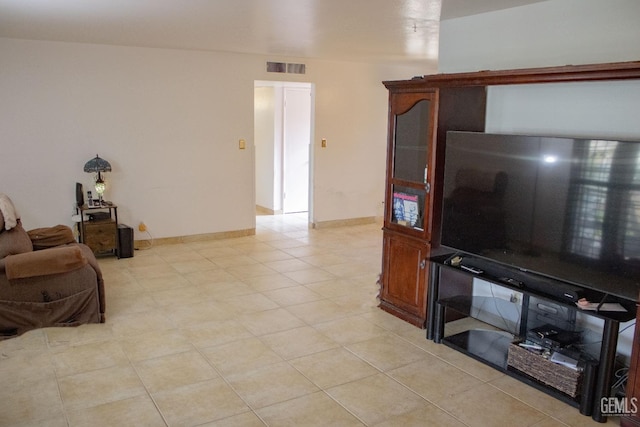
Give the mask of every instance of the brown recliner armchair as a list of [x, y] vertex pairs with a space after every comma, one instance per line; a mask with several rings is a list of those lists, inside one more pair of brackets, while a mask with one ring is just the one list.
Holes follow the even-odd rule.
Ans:
[[0, 339], [16, 336], [35, 328], [58, 326], [75, 326], [88, 323], [103, 323], [105, 319], [105, 305], [104, 284], [100, 268], [93, 253], [88, 246], [76, 242], [69, 227], [61, 225], [54, 227], [25, 231], [10, 199], [0, 193]]

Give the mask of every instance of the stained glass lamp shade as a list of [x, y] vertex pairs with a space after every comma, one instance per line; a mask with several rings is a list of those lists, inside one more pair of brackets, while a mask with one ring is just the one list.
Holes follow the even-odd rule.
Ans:
[[104, 172], [111, 172], [111, 166], [109, 162], [97, 156], [88, 161], [84, 166], [84, 172], [97, 174], [95, 182], [95, 187], [96, 191], [99, 196], [100, 201], [102, 201], [102, 197], [106, 187], [102, 174]]

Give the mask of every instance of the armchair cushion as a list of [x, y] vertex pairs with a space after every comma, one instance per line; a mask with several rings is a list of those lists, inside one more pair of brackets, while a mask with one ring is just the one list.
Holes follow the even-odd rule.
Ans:
[[14, 255], [10, 255], [5, 258], [5, 268], [7, 279], [12, 280], [40, 276], [64, 273], [72, 271], [83, 267], [88, 263], [79, 246], [73, 245], [59, 247]]
[[58, 225], [53, 227], [47, 227], [30, 230], [27, 233], [32, 242], [34, 251], [35, 250], [50, 248], [75, 242], [72, 230], [68, 226], [62, 225]]

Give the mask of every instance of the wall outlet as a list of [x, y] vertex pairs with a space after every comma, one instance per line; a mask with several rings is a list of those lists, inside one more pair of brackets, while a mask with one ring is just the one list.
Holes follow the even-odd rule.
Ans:
[[145, 223], [141, 221], [142, 222], [140, 222], [138, 227], [139, 231], [144, 232], [147, 230], [147, 227]]

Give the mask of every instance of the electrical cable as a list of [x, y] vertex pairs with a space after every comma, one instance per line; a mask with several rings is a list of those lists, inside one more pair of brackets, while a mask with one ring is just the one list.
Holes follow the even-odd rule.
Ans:
[[137, 247], [136, 250], [146, 250], [150, 249], [153, 245], [154, 241], [153, 237], [147, 228], [145, 231], [148, 235], [149, 236], [149, 240], [148, 241], [149, 245], [144, 247]]
[[[501, 311], [498, 305], [496, 296], [495, 296], [493, 288], [494, 284], [490, 284], [490, 291], [492, 295], [493, 301], [497, 312], [505, 326], [507, 330], [513, 333], [516, 331], [511, 331], [508, 323], [505, 317]], [[517, 308], [517, 312], [518, 310], [519, 318], [521, 317], [521, 313]]]
[[[517, 333], [512, 330], [507, 320], [506, 316], [501, 312], [497, 302], [497, 298], [495, 295], [493, 288], [494, 284], [489, 284], [489, 289], [492, 295], [491, 299], [498, 315], [502, 321], [505, 326], [506, 331], [510, 333], [515, 335]], [[484, 308], [485, 303], [489, 298], [485, 299], [482, 299], [482, 304], [475, 308], [476, 316], [479, 316], [484, 310], [491, 314], [491, 311]], [[521, 315], [521, 311], [517, 308], [516, 309], [518, 313], [518, 319]], [[516, 331], [518, 326], [516, 321]], [[497, 327], [497, 325], [493, 325], [491, 326]]]

